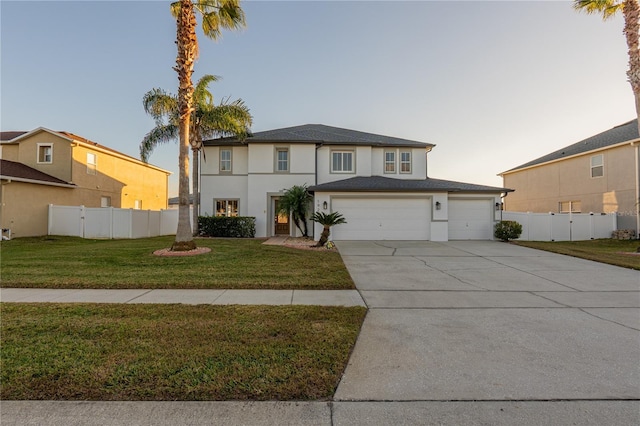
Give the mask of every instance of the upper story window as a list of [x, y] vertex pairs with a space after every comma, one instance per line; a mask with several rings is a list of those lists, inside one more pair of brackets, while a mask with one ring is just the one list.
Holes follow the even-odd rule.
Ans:
[[275, 166], [276, 172], [289, 172], [289, 148], [276, 148], [276, 162]]
[[400, 172], [403, 173], [410, 173], [412, 172], [412, 168], [411, 153], [410, 151], [400, 152]]
[[52, 163], [53, 145], [51, 144], [37, 144], [37, 163]]
[[232, 151], [229, 149], [221, 149], [220, 152], [220, 172], [223, 173], [230, 173], [232, 170]]
[[604, 174], [604, 169], [603, 156], [601, 153], [600, 155], [596, 155], [591, 157], [591, 177], [593, 178], [598, 177], [602, 177]]
[[384, 155], [385, 159], [384, 169], [384, 173], [395, 173], [396, 171], [396, 152], [394, 151], [385, 151]]
[[331, 154], [331, 172], [336, 173], [354, 173], [353, 151], [333, 151]]
[[87, 174], [95, 175], [97, 170], [97, 158], [96, 154], [92, 153], [87, 153], [87, 160], [86, 158], [87, 166]]

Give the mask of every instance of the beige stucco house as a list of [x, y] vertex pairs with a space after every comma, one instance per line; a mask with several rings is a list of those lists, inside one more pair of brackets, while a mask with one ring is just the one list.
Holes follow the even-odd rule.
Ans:
[[168, 185], [169, 172], [68, 132], [40, 128], [27, 132], [2, 132], [0, 146], [0, 227], [11, 230], [12, 237], [47, 235], [48, 204], [93, 207], [112, 207], [156, 210], [167, 208]]
[[638, 213], [640, 196], [639, 149], [640, 141], [636, 119], [563, 148], [500, 174], [503, 178], [504, 186], [515, 189], [504, 201], [505, 210], [525, 212], [584, 213], [618, 213], [618, 229], [633, 229], [637, 231], [640, 226]]

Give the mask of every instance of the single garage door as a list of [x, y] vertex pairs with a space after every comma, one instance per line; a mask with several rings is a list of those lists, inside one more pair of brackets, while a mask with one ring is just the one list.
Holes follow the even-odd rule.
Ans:
[[448, 199], [448, 230], [449, 240], [489, 240], [493, 239], [493, 204], [491, 200]]
[[332, 210], [340, 213], [344, 216], [347, 223], [332, 227], [331, 231], [333, 239], [338, 240], [429, 240], [431, 216], [430, 200], [426, 198], [357, 198], [351, 199], [333, 198], [332, 203]]

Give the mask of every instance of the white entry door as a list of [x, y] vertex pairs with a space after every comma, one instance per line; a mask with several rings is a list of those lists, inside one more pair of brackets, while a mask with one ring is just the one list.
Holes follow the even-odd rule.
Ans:
[[337, 198], [332, 200], [331, 209], [343, 215], [347, 223], [332, 227], [331, 231], [333, 239], [338, 240], [429, 240], [431, 217], [430, 200], [426, 198], [379, 198], [359, 198], [347, 199]]
[[448, 230], [449, 240], [493, 240], [493, 204], [492, 200], [453, 199], [448, 199]]

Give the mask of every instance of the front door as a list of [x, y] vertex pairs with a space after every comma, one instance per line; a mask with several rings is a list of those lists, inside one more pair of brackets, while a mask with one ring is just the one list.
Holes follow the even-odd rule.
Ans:
[[279, 208], [279, 200], [274, 200], [274, 229], [275, 235], [289, 235], [290, 233], [289, 216], [284, 214], [278, 214]]

